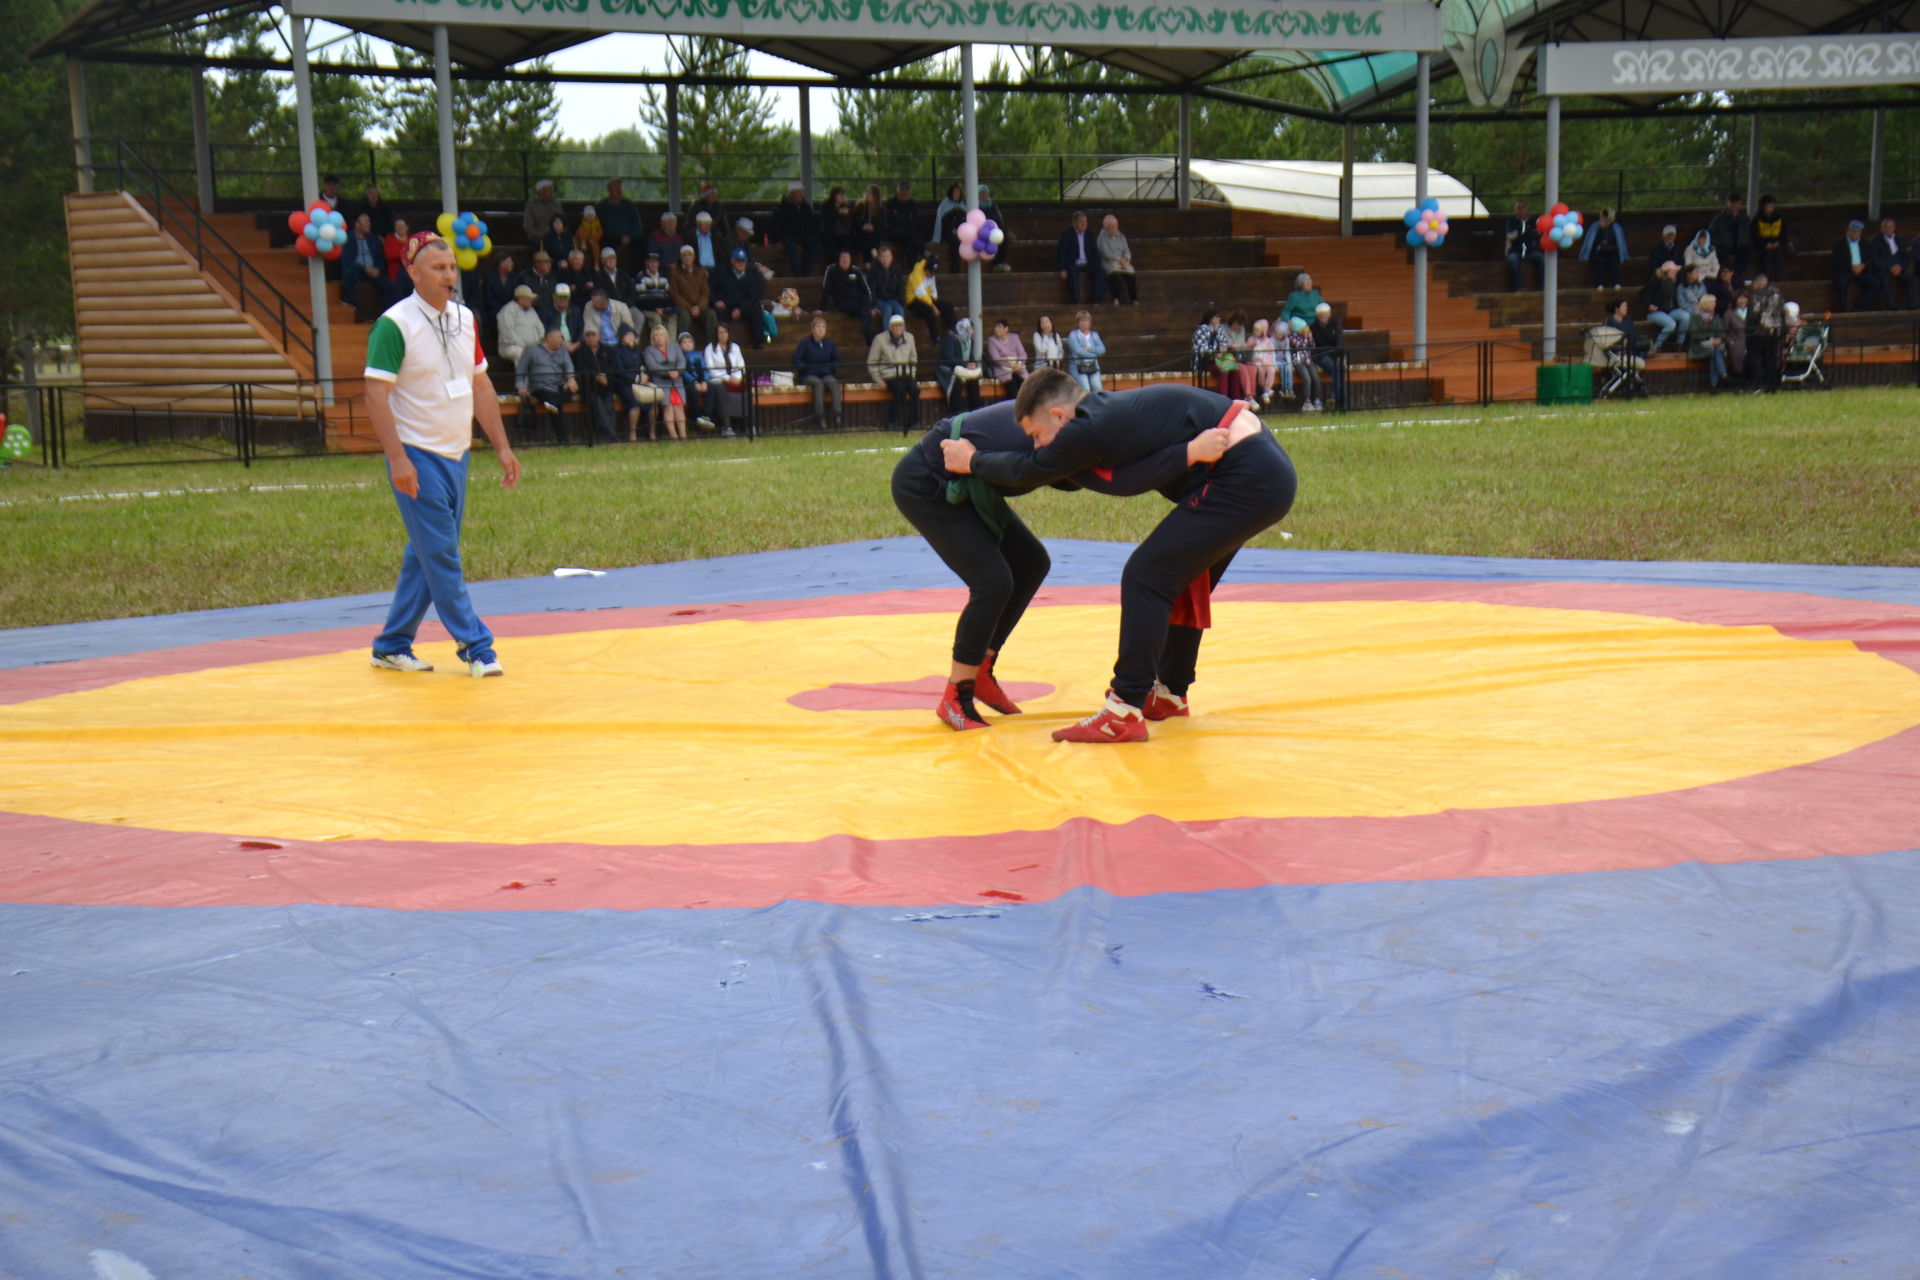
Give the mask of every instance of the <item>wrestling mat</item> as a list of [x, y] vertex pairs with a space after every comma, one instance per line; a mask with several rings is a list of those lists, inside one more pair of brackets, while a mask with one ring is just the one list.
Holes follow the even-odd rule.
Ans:
[[1245, 552], [1217, 596], [1190, 718], [1123, 748], [1052, 744], [1048, 732], [1095, 709], [1112, 659], [1123, 545], [1055, 542], [1055, 571], [998, 666], [1027, 713], [956, 735], [931, 718], [962, 593], [922, 544], [905, 539], [476, 586], [508, 678], [471, 681], [431, 626], [418, 651], [442, 670], [409, 676], [366, 667], [385, 596], [0, 633], [0, 1277], [434, 1277], [784, 1276], [1462, 1278], [1919, 1276], [1920, 1072], [1920, 570], [1607, 563]]

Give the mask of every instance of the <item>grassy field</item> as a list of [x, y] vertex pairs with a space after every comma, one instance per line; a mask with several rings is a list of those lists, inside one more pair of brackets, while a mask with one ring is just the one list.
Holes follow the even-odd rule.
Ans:
[[[1272, 533], [1261, 544], [1298, 548], [1568, 558], [1920, 565], [1920, 390], [1880, 390], [1762, 397], [1682, 398], [1573, 409], [1499, 406], [1483, 410], [1421, 409], [1385, 414], [1275, 419], [1303, 481], [1286, 543]], [[17, 466], [0, 472], [0, 530], [4, 530], [0, 628], [388, 590], [397, 565], [401, 530], [378, 458], [328, 457], [284, 461], [43, 471]], [[887, 476], [902, 446], [898, 437], [870, 435], [527, 452], [521, 489], [501, 492], [490, 456], [476, 455], [465, 548], [471, 580], [543, 574], [560, 565], [618, 566], [908, 534], [887, 496]], [[1045, 492], [1021, 501], [1020, 511], [1042, 536], [1135, 540], [1163, 513], [1164, 503]]]

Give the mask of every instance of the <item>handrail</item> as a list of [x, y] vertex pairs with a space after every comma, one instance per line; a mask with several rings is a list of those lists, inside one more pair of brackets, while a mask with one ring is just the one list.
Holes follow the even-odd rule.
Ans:
[[[277, 322], [282, 348], [290, 353], [296, 345], [316, 361], [316, 377], [326, 376], [317, 366], [315, 322], [259, 273], [238, 250], [143, 157], [122, 138], [113, 139], [119, 188], [143, 202], [150, 197], [156, 225], [166, 230], [168, 201], [191, 215], [190, 221], [175, 213], [175, 221], [191, 229], [195, 265], [203, 271], [216, 266], [231, 278], [241, 312]], [[128, 188], [127, 177], [129, 159], [136, 173], [151, 182], [154, 193], [151, 197], [137, 195]], [[232, 261], [209, 256], [208, 242]], [[272, 310], [263, 314], [249, 303], [254, 301]], [[254, 277], [252, 298], [249, 294], [248, 273]]]

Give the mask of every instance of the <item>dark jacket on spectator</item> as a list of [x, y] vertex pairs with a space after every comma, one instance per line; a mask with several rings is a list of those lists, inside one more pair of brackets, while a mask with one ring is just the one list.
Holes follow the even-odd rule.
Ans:
[[[618, 366], [613, 353], [620, 345], [602, 343], [592, 349], [584, 342], [572, 352], [576, 378], [584, 395], [595, 390], [608, 393], [617, 380]], [[595, 376], [605, 374], [608, 380], [604, 387], [595, 382]]]
[[1671, 312], [1677, 307], [1677, 282], [1657, 273], [1645, 283], [1641, 291], [1641, 297], [1650, 311]]
[[883, 225], [878, 229], [880, 241], [894, 243], [897, 251], [909, 251], [924, 243], [918, 231], [920, 214], [917, 202], [910, 198], [903, 201], [896, 195], [883, 204]]
[[819, 219], [812, 206], [803, 200], [799, 202], [784, 198], [776, 207], [772, 215], [771, 228], [775, 242], [792, 247], [820, 241], [820, 226]]
[[610, 382], [619, 386], [630, 386], [639, 381], [644, 369], [643, 357], [644, 347], [628, 347], [622, 342], [616, 342], [611, 350], [611, 367], [616, 377], [610, 377]]
[[793, 364], [796, 379], [803, 379], [808, 376], [823, 377], [837, 377], [839, 359], [836, 345], [831, 338], [816, 341], [810, 334], [801, 340], [795, 350]]
[[872, 295], [866, 278], [856, 266], [842, 270], [836, 262], [827, 267], [821, 282], [821, 309], [852, 315], [864, 316], [872, 303]]
[[1890, 251], [1884, 237], [1877, 230], [1862, 237], [1862, 244], [1866, 247], [1865, 260], [1875, 271], [1885, 272], [1894, 267], [1903, 267], [1903, 273], [1911, 270], [1913, 255], [1910, 239], [1896, 235], [1894, 245]]
[[540, 239], [538, 247], [544, 248], [556, 265], [556, 270], [561, 269], [575, 246], [571, 233], [547, 231]]
[[884, 301], [904, 303], [905, 278], [896, 263], [885, 267], [876, 261], [867, 268], [866, 281], [871, 299], [875, 303]]
[[1648, 264], [1649, 276], [1656, 274], [1660, 266], [1669, 261], [1684, 264], [1685, 243], [1677, 238], [1670, 246], [1662, 239], [1655, 242], [1649, 251]]
[[1317, 321], [1311, 324], [1309, 332], [1312, 338], [1316, 356], [1331, 351], [1344, 350], [1344, 333], [1342, 324], [1336, 315], [1330, 314], [1324, 324]]
[[496, 268], [488, 271], [482, 279], [480, 290], [480, 313], [488, 317], [497, 316], [500, 310], [513, 300], [513, 292], [522, 279], [517, 272], [502, 279]]
[[967, 210], [963, 203], [949, 208], [945, 216], [940, 219], [941, 224], [937, 229], [937, 238], [943, 244], [955, 244], [958, 240], [958, 228], [966, 220]]
[[1715, 248], [1723, 254], [1735, 255], [1744, 258], [1751, 255], [1755, 247], [1751, 218], [1746, 213], [1734, 214], [1723, 208], [1709, 223], [1708, 230]]
[[668, 235], [663, 229], [656, 227], [647, 237], [643, 252], [652, 252], [658, 254], [662, 272], [670, 271], [679, 261], [679, 249], [686, 241], [678, 234]]
[[601, 221], [603, 244], [618, 247], [623, 236], [632, 243], [637, 244], [642, 239], [643, 225], [638, 209], [631, 200], [624, 197], [616, 202], [609, 197], [596, 205], [596, 211]]
[[[363, 199], [354, 209], [354, 213], [366, 213], [369, 217], [372, 231], [376, 236], [383, 237], [391, 235], [394, 229], [394, 212], [384, 201], [374, 203]], [[350, 228], [354, 218], [349, 215], [348, 222]]]
[[1070, 271], [1075, 269], [1080, 253], [1080, 238], [1084, 235], [1084, 248], [1087, 268], [1097, 280], [1104, 277], [1104, 271], [1097, 247], [1098, 232], [1090, 225], [1084, 233], [1077, 232], [1070, 225], [1059, 237], [1057, 249], [1057, 270]]
[[734, 272], [732, 264], [719, 275], [719, 303], [729, 310], [738, 310], [746, 314], [758, 313], [764, 294], [765, 277], [749, 262], [744, 272]]
[[[363, 242], [350, 233], [346, 241], [339, 261], [342, 278], [358, 282], [377, 278], [382, 280], [386, 279], [386, 261], [383, 247], [376, 236], [370, 235]], [[370, 266], [376, 269], [376, 277], [370, 277], [361, 269]]]
[[635, 301], [635, 286], [633, 277], [623, 270], [608, 271], [600, 267], [589, 274], [589, 288], [598, 288], [605, 289], [611, 299], [630, 304]]

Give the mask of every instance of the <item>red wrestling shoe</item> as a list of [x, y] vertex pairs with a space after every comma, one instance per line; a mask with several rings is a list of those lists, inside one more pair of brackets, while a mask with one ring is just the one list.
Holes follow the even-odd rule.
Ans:
[[980, 716], [974, 705], [972, 689], [963, 690], [960, 685], [950, 682], [936, 709], [936, 717], [956, 732], [990, 727]]
[[1052, 739], [1060, 742], [1115, 743], [1146, 741], [1149, 735], [1146, 721], [1140, 709], [1122, 701], [1109, 690], [1102, 709], [1074, 725], [1052, 732]]
[[993, 674], [993, 657], [989, 656], [980, 665], [976, 679], [974, 696], [976, 701], [1003, 715], [1023, 714], [1022, 710], [1011, 698], [998, 683]]
[[1152, 690], [1141, 711], [1147, 721], [1157, 722], [1177, 717], [1188, 717], [1190, 713], [1187, 697], [1170, 693], [1165, 685], [1156, 680]]

